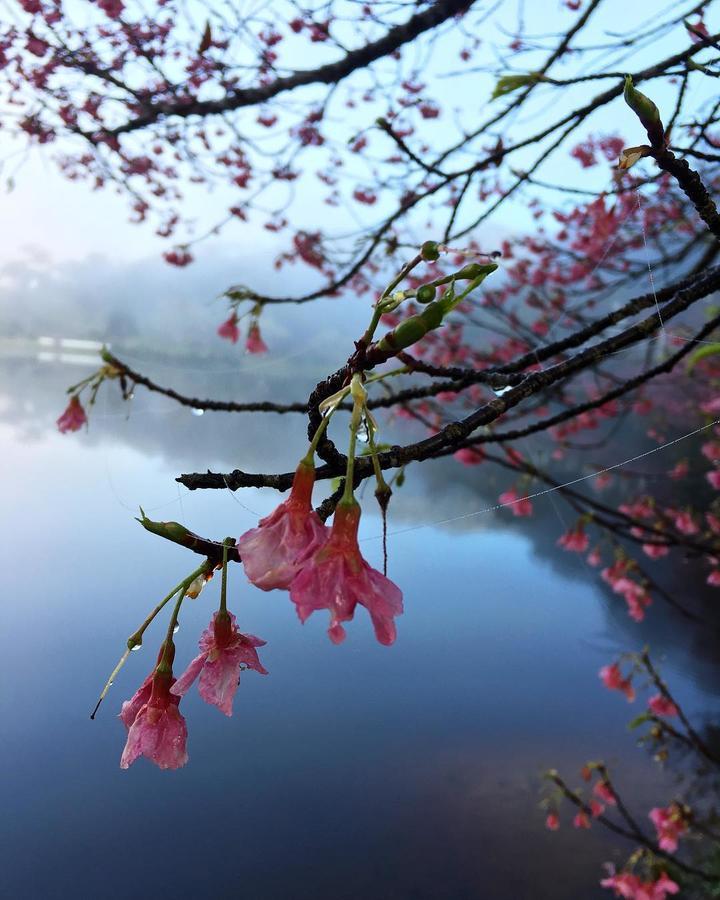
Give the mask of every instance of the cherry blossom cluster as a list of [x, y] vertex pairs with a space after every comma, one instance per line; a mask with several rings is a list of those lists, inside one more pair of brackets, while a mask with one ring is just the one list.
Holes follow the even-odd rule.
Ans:
[[[687, 838], [712, 842], [717, 839], [701, 808], [693, 809], [680, 799], [650, 809], [646, 816], [652, 830], [643, 827], [629, 810], [627, 798], [621, 798], [605, 763], [593, 761], [584, 764], [580, 773], [582, 780], [590, 786], [589, 795], [582, 790], [573, 788], [553, 769], [546, 774], [547, 791], [541, 805], [545, 808], [547, 830], [556, 831], [561, 827], [560, 807], [567, 802], [574, 808], [572, 823], [576, 829], [587, 830], [594, 822], [639, 845], [621, 871], [607, 863], [608, 875], [599, 883], [616, 896], [636, 900], [661, 900], [679, 893], [686, 885], [696, 887], [700, 896], [715, 880], [710, 869], [694, 855], [690, 863], [679, 855]], [[605, 666], [600, 670], [600, 677], [606, 688], [623, 693], [631, 703], [635, 698], [634, 680], [642, 679], [649, 694], [646, 710], [631, 723], [631, 729], [648, 722], [652, 728], [646, 739], [652, 744], [654, 759], [665, 764], [669, 758], [669, 746], [674, 746], [685, 756], [689, 751], [701, 764], [700, 772], [714, 772], [720, 765], [720, 761], [693, 726], [676, 701], [645, 650], [638, 654], [627, 654], [624, 659]]]

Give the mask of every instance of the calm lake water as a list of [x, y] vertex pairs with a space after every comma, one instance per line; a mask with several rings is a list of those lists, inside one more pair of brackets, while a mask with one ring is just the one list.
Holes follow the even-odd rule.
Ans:
[[[88, 718], [100, 688], [131, 634], [157, 600], [197, 563], [192, 555], [146, 533], [132, 520], [140, 503], [155, 518], [176, 519], [216, 539], [244, 531], [277, 502], [269, 493], [188, 492], [173, 481], [177, 473], [208, 467], [290, 467], [304, 450], [299, 421], [196, 415], [139, 392], [130, 410], [102, 396], [86, 433], [61, 437], [54, 428], [66, 385], [83, 376], [84, 368], [19, 356], [0, 362], [0, 447], [4, 471], [2, 652], [0, 700], [3, 727], [0, 894], [9, 898], [236, 898], [251, 900], [481, 900], [574, 900], [607, 896], [597, 886], [603, 860], [623, 860], [631, 848], [615, 844], [598, 828], [578, 834], [566, 809], [560, 832], [548, 834], [537, 798], [542, 770], [553, 765], [575, 784], [586, 759], [607, 759], [640, 815], [673, 796], [669, 780], [654, 769], [625, 727], [632, 709], [601, 687], [596, 671], [619, 650], [636, 650], [648, 640], [679, 696], [701, 718], [714, 712], [718, 676], [715, 635], [692, 629], [657, 603], [645, 625], [636, 626], [583, 562], [553, 546], [561, 530], [551, 496], [537, 501], [537, 517], [516, 522], [507, 513], [469, 517], [449, 526], [406, 529], [480, 509], [497, 496], [484, 467], [467, 470], [451, 462], [411, 471], [391, 513], [390, 575], [404, 590], [406, 607], [393, 648], [379, 647], [361, 610], [342, 647], [330, 645], [320, 613], [301, 627], [286, 593], [263, 593], [248, 585], [239, 566], [231, 570], [231, 602], [242, 628], [268, 640], [260, 655], [271, 675], [244, 674], [231, 720], [201, 702], [195, 691], [182, 702], [188, 722], [190, 764], [178, 773], [161, 772], [142, 759], [126, 772], [118, 768], [125, 733], [116, 713], [150, 669], [164, 626], [158, 622], [117, 680], [94, 723]], [[218, 578], [194, 604], [187, 602], [176, 639], [178, 668], [194, 655], [197, 638], [218, 601]], [[380, 524], [368, 501], [362, 524], [363, 548], [371, 563], [381, 564]], [[182, 378], [205, 394], [218, 375], [195, 373], [186, 363]], [[226, 369], [227, 391], [241, 396], [246, 376]], [[261, 373], [261, 385], [272, 391], [272, 360]], [[297, 396], [306, 396], [311, 374], [300, 373]]]

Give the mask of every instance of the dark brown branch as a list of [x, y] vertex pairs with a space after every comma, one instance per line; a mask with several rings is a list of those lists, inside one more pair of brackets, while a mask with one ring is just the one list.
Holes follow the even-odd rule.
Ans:
[[462, 14], [472, 5], [473, 0], [439, 0], [427, 9], [387, 32], [383, 37], [360, 48], [349, 52], [340, 60], [309, 70], [303, 70], [258, 87], [239, 89], [218, 100], [167, 103], [155, 105], [145, 113], [114, 128], [94, 136], [95, 140], [137, 131], [167, 117], [187, 118], [191, 116], [204, 116], [220, 114], [246, 107], [264, 103], [283, 93], [304, 86], [315, 84], [335, 84], [358, 70], [364, 69], [376, 61], [391, 54], [423, 33], [433, 29], [455, 16]]

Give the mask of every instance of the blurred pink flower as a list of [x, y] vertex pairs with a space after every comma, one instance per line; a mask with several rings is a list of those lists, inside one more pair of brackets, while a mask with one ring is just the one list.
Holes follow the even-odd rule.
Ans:
[[553, 831], [557, 831], [560, 826], [560, 820], [558, 814], [555, 812], [551, 812], [547, 815], [545, 824], [547, 829]]
[[266, 642], [254, 636], [239, 633], [233, 613], [214, 612], [212, 621], [202, 634], [199, 643], [201, 653], [192, 661], [184, 672], [171, 687], [171, 693], [180, 697], [184, 696], [199, 675], [199, 694], [206, 702], [217, 707], [227, 716], [232, 716], [233, 700], [239, 684], [240, 672], [243, 666], [263, 674], [268, 674], [260, 662], [255, 648], [264, 646]]
[[268, 348], [262, 338], [258, 321], [253, 321], [249, 328], [245, 346], [248, 353], [255, 354], [262, 354], [267, 352]]
[[342, 623], [352, 620], [357, 604], [364, 605], [370, 614], [378, 642], [387, 645], [393, 644], [396, 636], [394, 617], [403, 612], [402, 593], [394, 583], [367, 563], [361, 555], [357, 539], [357, 534], [361, 511], [357, 503], [342, 502], [337, 506], [328, 540], [299, 571], [291, 585], [290, 594], [302, 623], [316, 610], [329, 609], [331, 617], [328, 633], [333, 643], [341, 643], [346, 637]]
[[220, 325], [217, 330], [217, 334], [222, 338], [235, 343], [239, 340], [240, 332], [238, 325], [238, 318], [236, 313], [234, 310], [229, 318]]
[[311, 507], [311, 497], [316, 473], [313, 466], [301, 461], [296, 470], [290, 495], [270, 515], [260, 520], [258, 527], [245, 532], [239, 539], [237, 545], [248, 579], [256, 586], [264, 590], [288, 589], [304, 561], [326, 542], [329, 531]]
[[557, 542], [559, 546], [566, 550], [576, 552], [585, 552], [589, 545], [589, 538], [584, 529], [582, 522], [581, 522], [561, 536]]
[[613, 664], [602, 667], [599, 672], [599, 676], [606, 687], [612, 690], [618, 690], [624, 694], [629, 702], [635, 701], [635, 692], [630, 678], [623, 678], [618, 663]]
[[499, 500], [500, 505], [511, 507], [513, 514], [519, 517], [524, 517], [532, 515], [533, 511], [532, 503], [530, 499], [526, 497], [520, 497], [514, 487], [500, 495]]
[[648, 703], [648, 707], [652, 713], [658, 716], [672, 717], [678, 715], [678, 710], [676, 705], [669, 699], [658, 693], [649, 698]]
[[575, 816], [573, 820], [573, 825], [575, 828], [590, 829], [591, 825], [590, 819], [584, 811], [579, 811]]
[[599, 780], [593, 787], [593, 795], [605, 804], [613, 806], [616, 805], [616, 800], [614, 792], [608, 783], [604, 780]]
[[73, 432], [78, 431], [81, 427], [87, 423], [87, 417], [84, 409], [79, 399], [78, 395], [73, 395], [70, 400], [68, 405], [62, 414], [57, 420], [56, 424], [61, 433]]
[[471, 466], [481, 464], [485, 458], [485, 452], [479, 447], [475, 448], [467, 447], [466, 448], [462, 448], [453, 454], [454, 458], [465, 465]]
[[653, 808], [648, 815], [657, 830], [658, 847], [671, 854], [677, 850], [679, 838], [686, 832], [687, 826], [678, 807], [673, 804], [666, 808]]

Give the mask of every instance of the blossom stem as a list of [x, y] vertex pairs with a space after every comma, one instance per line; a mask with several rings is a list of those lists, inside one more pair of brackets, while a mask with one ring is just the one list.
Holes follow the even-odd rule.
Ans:
[[348, 450], [348, 458], [343, 495], [340, 502], [344, 504], [352, 504], [354, 497], [354, 487], [353, 483], [356, 443], [357, 445], [357, 434], [360, 427], [367, 396], [361, 380], [361, 375], [357, 373], [352, 377], [351, 388], [351, 393], [353, 397], [353, 406], [350, 424], [350, 438]]
[[375, 305], [371, 321], [361, 340], [364, 345], [368, 346], [372, 340], [376, 329], [385, 310], [385, 303], [392, 292], [422, 260], [422, 255], [418, 254], [403, 267], [395, 278], [390, 283], [383, 292], [379, 300]]
[[334, 410], [329, 410], [327, 414], [322, 419], [311, 441], [307, 452], [302, 462], [313, 467], [314, 463], [314, 456], [320, 440], [326, 429]]
[[185, 585], [181, 590], [174, 607], [168, 627], [162, 658], [155, 669], [155, 673], [172, 674], [172, 664], [174, 653], [174, 646], [173, 637], [177, 623], [180, 610], [186, 595], [188, 585]]
[[127, 660], [131, 651], [142, 644], [142, 637], [145, 631], [154, 619], [169, 601], [181, 590], [185, 591], [196, 577], [208, 570], [208, 564], [207, 560], [172, 589], [154, 609], [140, 626], [127, 640], [127, 647], [105, 684], [90, 718], [94, 720], [98, 710], [119, 672]]
[[223, 613], [227, 613], [227, 559], [228, 545], [224, 541], [223, 546], [222, 573], [221, 579], [220, 610]]

